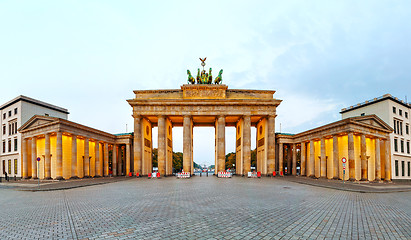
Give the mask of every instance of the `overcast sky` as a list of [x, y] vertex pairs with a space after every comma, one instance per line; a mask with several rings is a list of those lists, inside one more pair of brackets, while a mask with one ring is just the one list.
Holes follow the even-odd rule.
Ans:
[[[19, 95], [24, 95], [69, 109], [72, 121], [112, 133], [131, 131], [133, 124], [131, 108], [125, 100], [133, 98], [133, 89], [174, 89], [187, 82], [186, 70], [196, 71], [200, 64], [199, 57], [207, 57], [207, 67], [212, 67], [215, 73], [224, 68], [223, 81], [230, 88], [276, 90], [274, 97], [284, 100], [277, 110], [276, 131], [286, 132], [296, 133], [341, 119], [339, 112], [342, 108], [388, 93], [401, 99], [410, 98], [411, 81], [411, 1], [185, 1], [12, 1], [0, 0], [0, 54], [1, 104]], [[214, 163], [214, 128], [194, 128], [194, 160], [198, 163]], [[234, 151], [235, 128], [226, 128], [226, 152]], [[182, 151], [182, 128], [174, 128], [174, 151]]]

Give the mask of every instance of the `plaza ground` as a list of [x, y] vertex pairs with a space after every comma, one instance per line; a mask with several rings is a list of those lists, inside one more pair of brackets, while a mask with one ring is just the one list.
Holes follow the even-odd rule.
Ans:
[[[408, 189], [409, 184], [392, 184], [371, 186], [369, 191], [350, 189], [338, 190], [339, 184], [328, 184], [331, 188], [313, 185], [323, 185], [327, 183], [304, 178], [270, 178], [250, 179], [239, 177], [228, 179], [219, 179], [211, 176], [188, 179], [164, 178], [160, 179], [134, 178], [108, 178], [68, 181], [72, 186], [49, 191], [20, 191], [29, 188], [11, 183], [0, 183], [0, 239], [141, 239], [311, 239], [411, 239], [411, 193]], [[53, 182], [45, 183], [40, 187], [53, 186]], [[378, 193], [382, 188], [391, 190]], [[94, 183], [98, 185], [77, 187]], [[62, 186], [66, 183], [56, 182]], [[364, 186], [357, 184], [359, 189]], [[27, 184], [35, 185], [33, 181]]]

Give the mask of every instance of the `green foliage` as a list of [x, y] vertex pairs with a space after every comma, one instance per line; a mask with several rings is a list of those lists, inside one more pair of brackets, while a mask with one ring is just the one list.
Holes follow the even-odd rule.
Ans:
[[[225, 160], [225, 169], [232, 168], [230, 169], [235, 168], [236, 158], [236, 153], [232, 152], [227, 154], [226, 153]], [[234, 167], [233, 165], [234, 163]]]
[[153, 155], [152, 161], [153, 167], [158, 167], [158, 149], [156, 148], [154, 148], [152, 152], [152, 157]]
[[179, 152], [173, 152], [173, 168], [174, 168], [176, 172], [181, 172], [181, 171], [183, 167], [183, 153]]
[[257, 167], [257, 150], [255, 149], [251, 151], [251, 167]]
[[215, 169], [215, 165], [211, 165], [207, 168], [210, 169]]

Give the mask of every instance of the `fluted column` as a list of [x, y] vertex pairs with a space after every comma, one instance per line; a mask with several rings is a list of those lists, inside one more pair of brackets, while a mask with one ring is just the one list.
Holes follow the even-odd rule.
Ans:
[[116, 145], [117, 147], [117, 158], [116, 156], [117, 164], [117, 174], [118, 176], [122, 176], [123, 172], [124, 164], [123, 146], [121, 145]]
[[218, 165], [217, 168], [217, 172], [224, 171], [225, 171], [225, 116], [218, 116], [217, 119], [217, 161]]
[[366, 153], [366, 138], [364, 134], [361, 134], [361, 180], [363, 181], [367, 181], [368, 179], [368, 163]]
[[[113, 176], [117, 176], [117, 145], [115, 144], [113, 144], [112, 157], [112, 170]], [[121, 171], [120, 174], [121, 176]]]
[[56, 137], [56, 179], [60, 180], [63, 179], [63, 169], [62, 150], [62, 132], [57, 132]]
[[72, 146], [71, 163], [71, 178], [78, 178], [77, 171], [77, 136], [73, 134], [72, 137]]
[[158, 117], [158, 171], [162, 177], [166, 174], [166, 152], [167, 154], [166, 147], [166, 130], [165, 117], [161, 115], [159, 116]]
[[102, 168], [103, 170], [104, 168], [104, 172], [103, 174], [104, 176], [108, 176], [109, 174], [109, 166], [108, 162], [109, 164], [108, 143], [105, 142], [104, 145], [104, 164]]
[[310, 140], [310, 155], [309, 159], [310, 159], [308, 166], [309, 164], [309, 175], [307, 176], [312, 177], [316, 176], [314, 174], [315, 170], [314, 172], [315, 162], [315, 154], [314, 141], [312, 140]]
[[133, 161], [134, 168], [134, 173], [137, 174], [137, 173], [141, 174], [142, 172], [142, 132], [141, 128], [142, 128], [141, 124], [142, 119], [140, 115], [135, 115], [134, 118], [134, 145], [133, 143], [134, 151], [134, 163]]
[[99, 150], [100, 146], [98, 145], [100, 145], [98, 140], [96, 140], [95, 143], [95, 177], [101, 177], [100, 160], [100, 148]]
[[338, 179], [339, 179], [339, 150], [338, 137], [339, 136], [335, 135], [333, 137], [333, 178]]
[[300, 154], [301, 158], [301, 174], [302, 176], [306, 175], [306, 144], [305, 142], [301, 142], [301, 156]]
[[296, 170], [297, 160], [297, 155], [296, 155], [297, 153], [296, 144], [294, 144], [296, 143], [292, 144], [292, 153], [293, 151], [292, 158], [292, 175], [295, 176], [296, 176], [297, 172]]
[[130, 166], [130, 160], [131, 156], [130, 151], [131, 147], [130, 149], [130, 145], [128, 142], [126, 145], [126, 176], [129, 176], [131, 164]]
[[44, 177], [46, 179], [51, 179], [51, 165], [50, 142], [50, 133], [46, 133], [45, 136], [45, 160], [44, 165], [45, 163], [44, 170], [45, 168]]
[[390, 181], [391, 181], [391, 162], [390, 145], [390, 141], [389, 139], [384, 141], [385, 149], [385, 179], [383, 180]]
[[27, 144], [27, 140], [25, 137], [22, 141], [22, 160], [23, 164], [22, 173], [22, 177], [25, 179], [29, 178], [28, 175], [28, 159]]
[[325, 137], [321, 138], [321, 156], [320, 171], [320, 176], [325, 178], [326, 176], [326, 172], [327, 168], [326, 164], [327, 164], [326, 158], [326, 154]]
[[355, 162], [354, 143], [354, 136], [352, 132], [349, 132], [348, 135], [348, 155], [349, 173], [349, 180], [354, 181], [356, 180], [355, 175], [355, 166], [356, 168]]
[[379, 181], [381, 180], [381, 157], [380, 144], [380, 140], [381, 139], [377, 138], [375, 140], [375, 163], [376, 179], [374, 180]]
[[36, 137], [34, 137], [32, 138], [31, 153], [32, 153], [31, 155], [32, 161], [31, 159], [32, 165], [32, 177], [33, 179], [37, 179], [38, 178], [37, 173], [37, 150]]
[[192, 144], [191, 127], [192, 129], [191, 121], [191, 117], [189, 116], [184, 116], [183, 119], [183, 171], [186, 172], [191, 172], [191, 168]]
[[270, 115], [267, 119], [267, 132], [268, 130], [267, 137], [267, 174], [271, 175], [276, 169], [275, 168], [275, 121], [275, 117], [274, 115]]
[[284, 146], [283, 148], [283, 143], [279, 143], [279, 161], [278, 172], [280, 175], [280, 177], [283, 173], [283, 150]]
[[292, 150], [293, 152], [291, 144], [286, 144], [288, 145], [287, 150], [287, 175], [291, 175], [292, 171], [291, 168], [292, 166], [291, 167], [292, 163], [291, 165], [292, 161]]
[[251, 170], [251, 117], [248, 115], [243, 117], [244, 122], [243, 127], [243, 144], [242, 148], [243, 154], [243, 173], [248, 174]]
[[84, 140], [84, 158], [83, 162], [84, 166], [84, 177], [89, 177], [90, 175], [90, 164], [89, 147], [89, 139], [86, 137]]

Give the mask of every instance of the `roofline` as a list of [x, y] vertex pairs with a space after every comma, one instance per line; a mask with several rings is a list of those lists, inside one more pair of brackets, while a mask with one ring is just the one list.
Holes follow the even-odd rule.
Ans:
[[394, 98], [391, 94], [386, 94], [381, 97], [372, 99], [372, 100], [367, 101], [364, 103], [360, 103], [354, 106], [349, 107], [347, 108], [343, 108], [340, 112], [340, 114], [344, 113], [357, 109], [370, 105], [387, 100], [391, 100], [399, 104], [405, 106], [403, 107], [411, 108], [410, 104], [399, 100], [398, 98]]
[[44, 107], [60, 112], [67, 114], [69, 114], [68, 110], [64, 108], [53, 105], [42, 101], [27, 97], [28, 96], [21, 95], [11, 100], [0, 106], [0, 110], [2, 110], [17, 102], [22, 101], [23, 101], [40, 106]]

